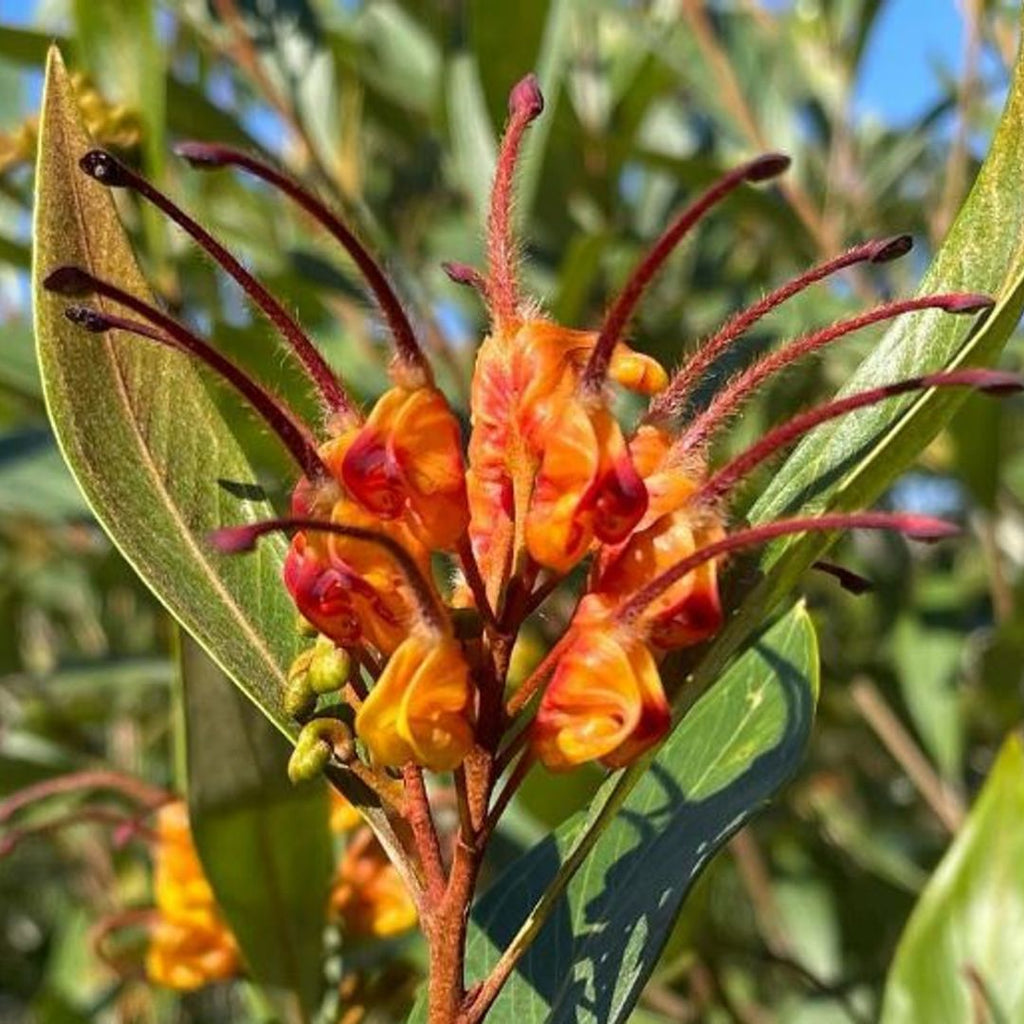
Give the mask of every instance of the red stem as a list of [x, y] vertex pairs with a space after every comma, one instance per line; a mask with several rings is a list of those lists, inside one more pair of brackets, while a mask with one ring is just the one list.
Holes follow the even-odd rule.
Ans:
[[130, 189], [159, 209], [188, 234], [229, 274], [288, 342], [293, 353], [303, 367], [329, 409], [349, 419], [358, 419], [358, 413], [338, 379], [302, 329], [265, 287], [223, 246], [198, 223], [150, 183], [109, 154], [101, 150], [92, 150], [79, 160], [82, 170], [101, 184], [109, 187]]
[[437, 830], [435, 826], [421, 768], [411, 762], [402, 767], [405, 790], [405, 809], [424, 875], [427, 914], [433, 912], [443, 898], [446, 886], [446, 882]]
[[393, 335], [399, 357], [407, 364], [429, 372], [429, 366], [419, 345], [410, 321], [394, 289], [378, 263], [362, 243], [330, 207], [292, 178], [271, 165], [241, 150], [226, 145], [189, 141], [176, 146], [175, 151], [197, 169], [215, 169], [228, 166], [236, 167], [275, 187], [304, 210], [332, 236], [347, 252], [365, 279]]
[[692, 203], [682, 211], [635, 268], [608, 313], [594, 348], [580, 378], [579, 386], [582, 391], [597, 391], [606, 379], [613, 353], [639, 301], [650, 282], [685, 235], [716, 205], [744, 183], [763, 181], [781, 174], [790, 164], [789, 158], [780, 154], [765, 154], [723, 175]]
[[650, 421], [660, 418], [680, 415], [689, 394], [706, 372], [730, 344], [784, 302], [818, 282], [858, 263], [869, 262], [878, 264], [891, 261], [907, 253], [912, 247], [912, 238], [906, 234], [883, 239], [874, 240], [853, 248], [841, 255], [814, 267], [771, 292], [759, 301], [726, 322], [718, 332], [705, 341], [677, 373], [666, 389], [653, 400], [646, 418]]
[[799, 338], [758, 361], [734, 379], [694, 421], [673, 447], [681, 453], [702, 449], [712, 435], [764, 381], [800, 358], [865, 327], [907, 313], [927, 309], [936, 309], [955, 314], [973, 314], [989, 308], [994, 304], [989, 297], [974, 294], [954, 293], [921, 297], [889, 303]]

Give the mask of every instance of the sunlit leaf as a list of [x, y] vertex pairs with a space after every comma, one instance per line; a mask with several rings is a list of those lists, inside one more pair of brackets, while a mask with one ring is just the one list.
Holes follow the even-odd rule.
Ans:
[[288, 728], [281, 706], [285, 669], [295, 648], [292, 607], [279, 580], [283, 544], [271, 542], [250, 558], [228, 558], [216, 555], [204, 541], [208, 532], [219, 525], [261, 518], [269, 513], [251, 469], [188, 359], [130, 337], [89, 335], [69, 323], [62, 314], [68, 300], [44, 291], [40, 281], [57, 266], [75, 262], [143, 297], [150, 297], [122, 230], [109, 192], [79, 172], [76, 159], [88, 148], [60, 56], [55, 50], [49, 64], [41, 127], [41, 157], [38, 169], [34, 267], [36, 336], [47, 403], [61, 449], [89, 503], [113, 540], [165, 605], [281, 728]]

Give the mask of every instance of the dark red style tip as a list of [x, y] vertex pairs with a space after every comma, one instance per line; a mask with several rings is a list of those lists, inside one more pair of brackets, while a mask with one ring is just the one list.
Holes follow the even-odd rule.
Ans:
[[744, 176], [744, 180], [751, 183], [762, 182], [777, 177], [786, 171], [791, 165], [791, 158], [787, 155], [779, 153], [769, 153], [756, 158], [747, 165]]
[[913, 246], [913, 237], [908, 234], [901, 234], [885, 239], [881, 239], [875, 243], [869, 261], [875, 264], [882, 264], [900, 258], [910, 252]]
[[69, 297], [81, 297], [94, 293], [94, 278], [86, 271], [78, 267], [69, 265], [56, 268], [43, 279], [43, 286], [45, 290]]
[[113, 328], [113, 323], [110, 317], [92, 308], [83, 306], [69, 306], [64, 311], [65, 317], [71, 322], [92, 333], [103, 333]]
[[540, 116], [544, 109], [544, 99], [536, 75], [530, 72], [520, 80], [510, 91], [508, 107], [510, 116], [531, 121]]
[[124, 165], [110, 154], [102, 150], [96, 150], [88, 151], [79, 161], [79, 166], [86, 174], [107, 187], [120, 188], [133, 187], [135, 183], [135, 175]]

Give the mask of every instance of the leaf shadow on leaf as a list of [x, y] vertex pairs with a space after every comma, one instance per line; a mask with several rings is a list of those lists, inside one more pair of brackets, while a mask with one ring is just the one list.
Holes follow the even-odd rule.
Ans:
[[[785, 709], [783, 726], [773, 746], [741, 765], [729, 779], [710, 780], [710, 769], [693, 781], [689, 795], [662, 763], [653, 763], [633, 795], [641, 798], [642, 813], [623, 808], [617, 819], [630, 827], [611, 856], [581, 871], [580, 884], [587, 887], [586, 875], [596, 867], [606, 872], [600, 891], [577, 910], [563, 897], [521, 962], [516, 972], [552, 1010], [548, 1021], [574, 1020], [581, 1010], [588, 1019], [604, 1022], [624, 1020], [655, 965], [687, 892], [719, 848], [791, 777], [795, 764], [793, 749], [802, 750], [810, 733], [816, 700], [805, 676], [796, 665], [758, 641], [752, 649], [777, 680]], [[534, 905], [564, 861], [555, 835], [536, 846], [485, 894], [473, 919], [497, 950], [507, 947], [522, 923], [521, 915], [509, 914], [507, 904], [514, 899], [525, 911]], [[694, 797], [706, 785], [710, 791]]]
[[261, 484], [256, 483], [217, 478], [217, 485], [233, 497], [240, 500], [263, 502], [268, 500], [267, 492]]

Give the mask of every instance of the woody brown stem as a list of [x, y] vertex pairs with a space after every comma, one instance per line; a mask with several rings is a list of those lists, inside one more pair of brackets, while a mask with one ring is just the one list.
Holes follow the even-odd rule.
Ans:
[[405, 804], [406, 816], [412, 831], [425, 882], [426, 911], [429, 915], [442, 898], [445, 890], [445, 877], [438, 834], [432, 817], [430, 804], [424, 781], [422, 769], [411, 761], [403, 767], [403, 777], [405, 785]]

